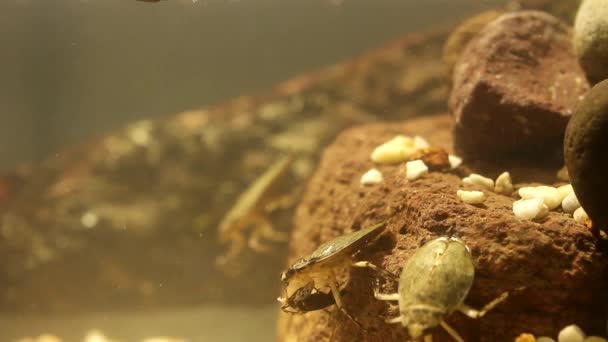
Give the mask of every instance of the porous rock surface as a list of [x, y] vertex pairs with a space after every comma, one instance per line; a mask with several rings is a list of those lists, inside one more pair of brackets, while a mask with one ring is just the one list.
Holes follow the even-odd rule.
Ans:
[[[406, 261], [422, 244], [451, 230], [451, 234], [464, 240], [471, 249], [476, 269], [475, 281], [466, 302], [472, 306], [479, 308], [502, 292], [523, 285], [526, 289], [515, 294], [480, 320], [473, 320], [455, 312], [446, 319], [468, 341], [510, 341], [523, 332], [553, 336], [565, 325], [575, 323], [591, 334], [602, 334], [605, 324], [606, 252], [599, 250], [590, 231], [567, 215], [559, 212], [552, 212], [542, 221], [523, 221], [515, 218], [511, 209], [514, 198], [486, 191], [487, 198], [482, 205], [474, 206], [459, 202], [456, 196], [457, 189], [479, 189], [461, 184], [461, 177], [474, 170], [465, 165], [453, 172], [432, 172], [408, 183], [405, 177], [404, 164], [375, 166], [385, 175], [382, 184], [366, 187], [359, 185], [359, 177], [373, 165], [369, 158], [373, 148], [398, 134], [421, 135], [434, 145], [451, 149], [450, 120], [447, 115], [414, 120], [401, 124], [375, 124], [356, 127], [343, 132], [324, 153], [319, 168], [309, 184], [305, 195], [296, 212], [294, 229], [290, 247], [290, 262], [313, 251], [318, 245], [341, 234], [379, 222], [387, 221], [386, 232], [360, 252], [356, 259], [368, 260], [397, 274]], [[396, 316], [397, 310], [373, 299], [371, 281], [373, 274], [370, 270], [356, 269], [351, 272], [351, 278], [344, 301], [347, 309], [367, 327], [367, 332], [360, 330], [334, 307], [301, 315], [281, 314], [278, 325], [278, 341], [406, 341], [407, 334], [401, 325], [384, 323], [385, 318]], [[520, 168], [511, 172], [516, 186], [538, 179], [554, 178], [555, 170]], [[434, 333], [434, 341], [451, 341], [450, 337], [439, 329]], [[493, 178], [500, 171], [485, 169], [475, 169]], [[395, 292], [389, 285], [383, 292]]]
[[589, 89], [589, 85], [573, 51], [570, 28], [558, 19], [546, 13], [538, 11], [523, 11], [503, 15], [485, 26], [469, 43], [454, 67], [453, 86], [449, 101], [449, 108], [455, 119], [455, 146], [458, 153], [469, 158], [494, 158], [498, 155], [522, 157], [533, 155], [535, 159], [552, 156], [553, 151], [561, 150], [561, 142], [569, 118], [582, 95]]

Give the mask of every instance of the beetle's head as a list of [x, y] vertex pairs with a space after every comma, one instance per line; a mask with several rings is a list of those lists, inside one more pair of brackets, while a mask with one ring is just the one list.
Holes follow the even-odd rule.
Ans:
[[422, 309], [417, 309], [409, 311], [401, 312], [402, 318], [406, 318], [403, 322], [407, 328], [409, 335], [412, 340], [416, 341], [420, 338], [430, 334], [435, 327], [438, 326], [443, 316], [444, 312], [440, 310], [431, 310], [427, 307]]
[[292, 268], [289, 268], [281, 273], [281, 281], [286, 285], [288, 285], [289, 281], [294, 275], [296, 272], [296, 270]]

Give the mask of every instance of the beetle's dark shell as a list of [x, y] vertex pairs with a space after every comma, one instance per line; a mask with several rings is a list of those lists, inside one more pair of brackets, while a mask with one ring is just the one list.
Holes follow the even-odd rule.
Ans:
[[385, 223], [382, 223], [347, 234], [335, 238], [322, 244], [313, 252], [308, 256], [297, 261], [288, 269], [298, 270], [316, 263], [322, 262], [335, 257], [350, 255], [354, 253], [367, 242], [380, 234]]
[[413, 256], [409, 258], [400, 275], [399, 288], [399, 306], [403, 316], [407, 316], [408, 308], [421, 304], [441, 310], [446, 314], [456, 309], [465, 299], [473, 282], [474, 276], [474, 266], [470, 252], [462, 241], [443, 237], [431, 241], [419, 248]]

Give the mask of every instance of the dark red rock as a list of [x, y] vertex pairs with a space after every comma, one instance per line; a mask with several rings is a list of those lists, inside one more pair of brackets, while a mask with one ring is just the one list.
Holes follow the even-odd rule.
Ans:
[[[359, 177], [372, 166], [369, 156], [374, 148], [397, 134], [421, 135], [434, 146], [444, 147], [451, 152], [450, 118], [446, 115], [415, 120], [402, 124], [380, 124], [361, 126], [345, 131], [328, 147], [296, 213], [290, 251], [290, 261], [309, 253], [322, 243], [347, 231], [351, 226], [363, 227], [379, 222], [387, 222], [384, 234], [365, 248], [357, 258], [370, 261], [397, 274], [405, 262], [423, 243], [449, 232], [462, 240], [471, 248], [476, 270], [474, 283], [466, 303], [478, 309], [501, 292], [525, 285], [527, 289], [514, 295], [479, 320], [470, 319], [457, 312], [448, 317], [448, 322], [461, 333], [466, 341], [511, 341], [524, 331], [538, 335], [556, 336], [560, 329], [569, 324], [579, 324], [587, 334], [603, 335], [607, 308], [599, 303], [606, 303], [607, 271], [606, 252], [598, 249], [595, 239], [589, 230], [564, 213], [552, 212], [542, 222], [522, 221], [514, 217], [511, 209], [515, 198], [486, 191], [487, 198], [482, 206], [467, 205], [457, 200], [456, 191], [463, 187], [460, 175], [447, 172], [431, 172], [412, 182], [405, 180], [402, 164], [377, 166], [385, 180], [376, 186], [360, 187]], [[346, 308], [370, 330], [366, 333], [357, 328], [334, 307], [301, 315], [281, 316], [278, 332], [279, 341], [408, 341], [402, 325], [384, 323], [385, 318], [396, 316], [396, 310], [390, 310], [386, 303], [373, 299], [369, 270], [353, 270], [344, 300]], [[542, 168], [529, 168], [512, 174], [515, 182], [531, 182], [555, 171]], [[439, 329], [434, 334], [434, 341], [454, 341]], [[484, 169], [473, 170], [493, 178], [498, 174]], [[388, 292], [395, 288], [384, 288]]]
[[589, 88], [585, 75], [578, 63], [573, 51], [571, 41], [571, 31], [567, 25], [551, 15], [537, 11], [522, 11], [504, 15], [490, 23], [470, 42], [455, 66], [453, 86], [449, 101], [449, 108], [455, 119], [455, 146], [458, 153], [469, 159], [484, 158], [494, 160], [498, 156], [532, 157], [536, 160], [545, 157], [561, 156], [561, 145], [567, 122], [580, 98]]
[[608, 230], [608, 203], [604, 197], [608, 192], [608, 79], [595, 85], [580, 104], [568, 125], [564, 143], [564, 156], [572, 185], [579, 201], [589, 216], [595, 229]]

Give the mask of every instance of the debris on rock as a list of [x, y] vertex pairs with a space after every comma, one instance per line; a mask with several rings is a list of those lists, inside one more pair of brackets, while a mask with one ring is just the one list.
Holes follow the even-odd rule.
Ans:
[[483, 202], [485, 198], [485, 194], [481, 191], [470, 191], [458, 190], [457, 192], [457, 196], [462, 202], [470, 204], [479, 204]]
[[513, 193], [514, 189], [512, 182], [511, 177], [509, 172], [505, 171], [498, 176], [495, 182], [494, 190], [497, 194], [498, 193], [506, 195], [510, 195]]
[[418, 151], [412, 155], [411, 159], [415, 160], [420, 159], [428, 166], [429, 170], [436, 171], [447, 169], [451, 167], [449, 156], [445, 149], [438, 147], [427, 147], [416, 150]]
[[570, 182], [570, 179], [567, 168], [565, 165], [563, 167], [559, 169], [556, 175], [556, 177], [560, 180], [567, 182]]
[[514, 342], [535, 342], [537, 341], [533, 334], [526, 333], [522, 333], [516, 338]]
[[568, 125], [564, 142], [564, 157], [572, 185], [580, 203], [585, 209], [594, 225], [594, 229], [608, 230], [608, 208], [606, 204], [605, 194], [608, 193], [608, 181], [607, 177], [608, 163], [606, 156], [608, 149], [608, 79], [594, 86], [585, 97], [578, 107]]
[[481, 175], [473, 173], [466, 177], [462, 179], [462, 182], [467, 185], [474, 185], [482, 187], [488, 190], [494, 190], [494, 182], [491, 178], [485, 177]]
[[565, 327], [559, 332], [558, 337], [558, 342], [584, 342], [586, 336], [582, 329], [576, 325], [570, 325]]
[[578, 223], [579, 223], [583, 224], [587, 226], [591, 226], [592, 225], [592, 221], [583, 207], [579, 207], [574, 211], [573, 216], [574, 220]]
[[398, 135], [390, 140], [375, 148], [371, 155], [371, 160], [376, 163], [385, 164], [404, 162], [410, 159], [413, 154], [418, 150], [415, 144], [415, 140], [408, 136]]
[[582, 96], [589, 89], [589, 85], [574, 53], [571, 41], [571, 31], [565, 23], [547, 13], [536, 11], [520, 11], [501, 16], [484, 27], [468, 45], [455, 66], [452, 91], [449, 100], [449, 108], [455, 119], [454, 135], [456, 151], [466, 159], [488, 159], [495, 160], [498, 156], [538, 161], [542, 159], [555, 159], [553, 152], [560, 146], [569, 117]]
[[592, 83], [596, 83], [608, 78], [608, 65], [606, 62], [608, 58], [608, 2], [604, 0], [583, 0], [577, 13], [574, 24], [574, 36], [573, 40], [574, 48], [580, 63], [587, 75], [587, 77]]
[[459, 167], [462, 163], [463, 162], [462, 158], [459, 157], [454, 155], [448, 155], [450, 166], [451, 169], [455, 169]]
[[549, 212], [549, 208], [547, 206], [544, 202], [542, 198], [531, 198], [527, 199], [523, 199], [513, 202], [513, 212], [517, 218], [525, 220], [541, 219], [547, 216]]
[[406, 163], [406, 176], [407, 180], [412, 181], [417, 179], [423, 175], [428, 173], [429, 170], [425, 163], [421, 160], [414, 160]]
[[532, 187], [523, 187], [518, 190], [519, 196], [523, 199], [528, 199], [537, 198], [542, 199], [548, 208], [552, 210], [560, 206], [563, 198], [557, 188], [549, 186], [536, 186]]
[[383, 178], [382, 174], [379, 170], [372, 168], [365, 173], [361, 176], [360, 183], [363, 185], [374, 185], [379, 183], [382, 182]]
[[577, 198], [575, 193], [572, 191], [565, 197], [561, 204], [563, 211], [569, 214], [573, 214], [579, 207], [580, 209], [580, 204]]

